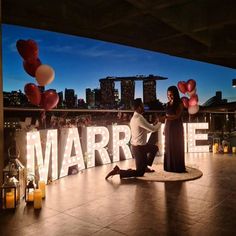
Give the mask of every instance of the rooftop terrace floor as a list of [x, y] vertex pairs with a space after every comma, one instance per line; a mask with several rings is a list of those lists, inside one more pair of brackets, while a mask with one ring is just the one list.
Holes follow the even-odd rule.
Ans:
[[[69, 235], [119, 236], [124, 235], [142, 236], [157, 235], [236, 235], [236, 154], [232, 155], [228, 154], [196, 153], [198, 154], [186, 154], [186, 165], [200, 169], [204, 175], [198, 179], [182, 182], [148, 182], [136, 179], [120, 180], [118, 175], [107, 181], [103, 178], [117, 163], [122, 169], [134, 166], [134, 160], [123, 161], [84, 170], [75, 175], [71, 175], [60, 179], [47, 186], [47, 194], [40, 211], [36, 211], [22, 201], [15, 212], [0, 212], [0, 236], [11, 235], [23, 236], [36, 235]], [[163, 157], [157, 157], [156, 161], [161, 162]]]

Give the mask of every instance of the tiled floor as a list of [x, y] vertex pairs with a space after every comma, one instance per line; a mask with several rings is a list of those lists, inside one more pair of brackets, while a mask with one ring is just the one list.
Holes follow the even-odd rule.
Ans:
[[[186, 162], [188, 166], [198, 168], [203, 172], [203, 176], [199, 179], [183, 182], [147, 182], [134, 179], [120, 180], [118, 176], [114, 176], [111, 180], [105, 182], [104, 177], [111, 169], [115, 163], [85, 170], [76, 175], [65, 177], [47, 186], [47, 196], [43, 203], [43, 208], [38, 212], [28, 206], [22, 201], [15, 213], [1, 211], [0, 216], [0, 235], [22, 236], [65, 235], [69, 236], [74, 235], [114, 236], [123, 235], [141, 236], [158, 235], [236, 235], [236, 155], [214, 155], [210, 154], [196, 154], [186, 155]], [[118, 162], [122, 168], [128, 168], [134, 164], [133, 160]], [[157, 157], [157, 162], [161, 161], [161, 157]]]

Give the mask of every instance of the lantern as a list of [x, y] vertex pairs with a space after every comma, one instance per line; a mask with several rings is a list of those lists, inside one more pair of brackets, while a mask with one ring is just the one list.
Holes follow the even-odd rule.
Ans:
[[19, 181], [20, 189], [19, 193], [21, 199], [24, 195], [24, 191], [26, 183], [26, 169], [23, 165], [18, 159], [19, 155], [19, 150], [17, 146], [11, 145], [8, 149], [8, 156], [9, 160], [8, 164], [4, 167], [3, 172], [3, 182], [5, 182], [7, 177], [12, 178], [10, 177], [14, 177]]
[[44, 199], [46, 196], [46, 185], [44, 180], [39, 180], [38, 183], [38, 189], [40, 189], [42, 193], [42, 198]]
[[42, 193], [41, 189], [35, 189], [34, 194], [34, 209], [41, 209], [42, 205]]
[[236, 147], [234, 145], [232, 148], [232, 153], [235, 154], [236, 152]]
[[34, 201], [34, 195], [35, 185], [33, 180], [29, 180], [29, 181], [25, 189], [25, 201], [28, 205], [28, 203], [33, 203]]
[[19, 201], [20, 197], [20, 192], [19, 181], [14, 177], [10, 177], [12, 178], [7, 177], [6, 180], [2, 186], [2, 197], [3, 203], [2, 205], [3, 209], [15, 209]]

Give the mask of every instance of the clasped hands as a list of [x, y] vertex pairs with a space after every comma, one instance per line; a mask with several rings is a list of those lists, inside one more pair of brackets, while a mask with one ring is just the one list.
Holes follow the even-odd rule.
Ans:
[[160, 116], [158, 116], [153, 124], [155, 125], [156, 124], [159, 122], [164, 123], [166, 118], [166, 116], [164, 115]]

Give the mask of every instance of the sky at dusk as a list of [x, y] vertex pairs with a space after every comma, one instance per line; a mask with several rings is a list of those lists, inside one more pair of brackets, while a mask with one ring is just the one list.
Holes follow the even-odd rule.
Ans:
[[[38, 84], [36, 80], [25, 72], [23, 66], [23, 61], [16, 48], [16, 44], [17, 40], [22, 39], [26, 40], [32, 39], [37, 42], [39, 50], [39, 57], [42, 63], [49, 65], [55, 70], [55, 77], [53, 82], [46, 86], [46, 89], [56, 89], [58, 93], [66, 88], [73, 89], [79, 98], [85, 98], [85, 88], [95, 89], [100, 87], [99, 83], [99, 79], [109, 76], [118, 76], [116, 77], [142, 75], [147, 76], [150, 74], [166, 77], [169, 79], [157, 81], [157, 98], [162, 102], [167, 102], [166, 89], [171, 85], [177, 85], [178, 81], [186, 81], [193, 78], [197, 84], [197, 92], [200, 105], [216, 94], [215, 91], [222, 91], [222, 97], [231, 101], [236, 101], [236, 88], [232, 88], [232, 79], [236, 77], [236, 70], [229, 68], [202, 62], [190, 60], [150, 51], [107, 42], [70, 35], [9, 25], [2, 25], [2, 32], [3, 72], [3, 91], [21, 90], [24, 91], [25, 84], [30, 83]], [[142, 81], [136, 81], [135, 97], [142, 97]], [[120, 83], [116, 81], [116, 88], [120, 89]]]

